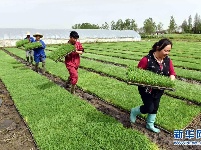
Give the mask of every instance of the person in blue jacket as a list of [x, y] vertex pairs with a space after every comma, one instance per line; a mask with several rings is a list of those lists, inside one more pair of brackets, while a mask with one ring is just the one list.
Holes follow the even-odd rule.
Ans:
[[[33, 50], [28, 50], [27, 49], [26, 54], [27, 65], [32, 65], [33, 63], [33, 52], [34, 54]], [[34, 38], [30, 36], [30, 32], [27, 32], [26, 37], [27, 38], [23, 38], [29, 40], [29, 42], [32, 42], [30, 43], [34, 42]], [[29, 58], [30, 58], [31, 59], [29, 59]], [[30, 60], [30, 63], [29, 61]]]
[[46, 55], [44, 49], [45, 51], [46, 46], [45, 43], [40, 39], [44, 36], [42, 35], [43, 34], [37, 33], [33, 35], [35, 37], [35, 41], [33, 42], [40, 42], [42, 45], [42, 47], [33, 49], [34, 51], [34, 60], [36, 64], [35, 65], [35, 71], [38, 72], [39, 62], [42, 62], [42, 72], [44, 75], [45, 71], [45, 63]]

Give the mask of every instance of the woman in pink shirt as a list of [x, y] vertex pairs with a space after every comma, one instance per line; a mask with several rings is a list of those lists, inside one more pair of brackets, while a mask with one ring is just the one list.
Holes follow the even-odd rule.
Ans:
[[[139, 68], [151, 71], [158, 74], [166, 76], [169, 76], [171, 80], [174, 80], [176, 75], [174, 69], [172, 61], [169, 57], [168, 55], [170, 52], [172, 48], [172, 42], [168, 39], [161, 39], [152, 46], [152, 50], [149, 51], [149, 54], [141, 59], [138, 65], [138, 69]], [[148, 112], [148, 116], [146, 120], [147, 124], [146, 123], [146, 128], [152, 131], [157, 133], [161, 131], [159, 129], [154, 127], [154, 124], [156, 117], [157, 112], [159, 107], [160, 99], [164, 92], [164, 90], [154, 89], [147, 87], [140, 87], [139, 85], [138, 90], [140, 95], [143, 102], [143, 105], [131, 109], [130, 120], [133, 124], [136, 120], [136, 116], [140, 114], [147, 114]]]

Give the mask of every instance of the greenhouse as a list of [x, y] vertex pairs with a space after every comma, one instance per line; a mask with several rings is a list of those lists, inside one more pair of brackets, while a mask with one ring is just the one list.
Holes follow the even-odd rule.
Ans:
[[0, 47], [10, 46], [14, 46], [17, 40], [24, 39], [26, 36], [26, 32], [30, 32], [32, 36], [34, 33], [38, 32], [44, 35], [43, 39], [47, 44], [51, 44], [66, 43], [66, 42], [69, 38], [69, 33], [73, 30], [77, 31], [78, 32], [80, 37], [79, 39], [82, 43], [101, 42], [110, 42], [129, 41], [140, 41], [141, 37], [136, 31], [132, 30], [115, 30], [95, 29], [29, 29], [31, 28], [23, 29], [11, 29], [7, 28], [9, 29], [0, 29]]

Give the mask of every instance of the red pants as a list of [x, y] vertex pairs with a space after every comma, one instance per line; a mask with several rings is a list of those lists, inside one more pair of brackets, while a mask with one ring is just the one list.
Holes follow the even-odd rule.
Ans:
[[76, 85], [78, 80], [78, 74], [77, 69], [79, 69], [71, 66], [67, 66], [68, 72], [69, 70], [70, 78], [69, 76], [70, 82], [72, 85]]

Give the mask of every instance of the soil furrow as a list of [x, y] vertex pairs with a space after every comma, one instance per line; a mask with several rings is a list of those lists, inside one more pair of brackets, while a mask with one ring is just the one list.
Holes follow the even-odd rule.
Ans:
[[15, 105], [6, 87], [2, 81], [0, 79], [0, 98], [2, 101], [1, 105], [0, 106], [0, 147], [1, 150], [39, 150], [36, 143], [34, 139], [31, 131], [21, 115], [20, 114]]

